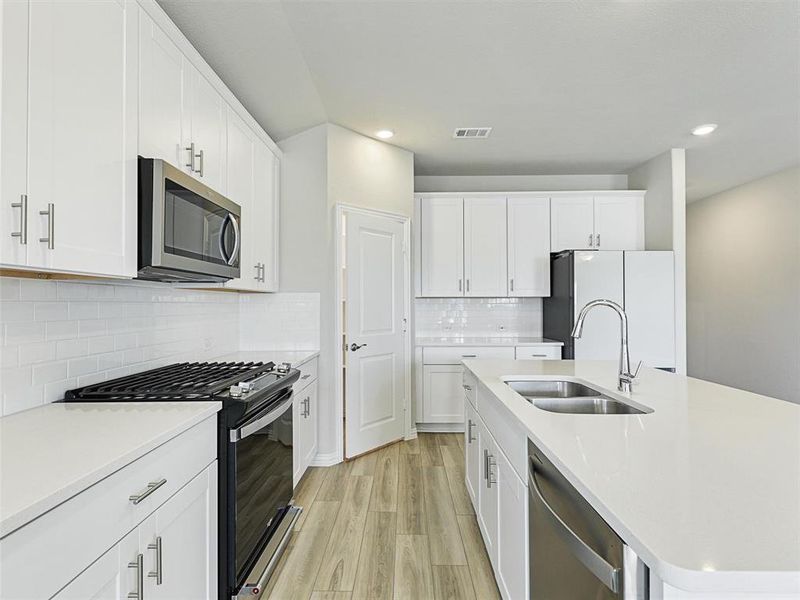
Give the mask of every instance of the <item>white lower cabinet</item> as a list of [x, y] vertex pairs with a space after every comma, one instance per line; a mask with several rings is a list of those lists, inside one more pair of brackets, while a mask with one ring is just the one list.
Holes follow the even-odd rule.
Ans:
[[481, 476], [480, 453], [478, 439], [478, 418], [475, 410], [468, 400], [465, 404], [465, 415], [466, 419], [465, 432], [465, 481], [467, 489], [473, 504], [476, 504], [477, 498], [479, 481]]
[[463, 423], [464, 419], [463, 406], [463, 392], [462, 383], [463, 371], [461, 366], [455, 365], [424, 365], [423, 370], [423, 392], [426, 401], [423, 405], [423, 422], [428, 423]]
[[[468, 397], [464, 400], [467, 419], [467, 436], [472, 429], [472, 441], [467, 437], [465, 447], [466, 481], [484, 543], [493, 568], [498, 588], [504, 600], [524, 600], [529, 596], [528, 551], [528, 508], [527, 485], [509, 459], [501, 443], [513, 451], [527, 443], [523, 434], [518, 440], [516, 431], [497, 432], [498, 437], [488, 428], [487, 423], [498, 422], [492, 412], [497, 412], [497, 407], [489, 406], [489, 402], [498, 402], [491, 396], [478, 394], [474, 407]], [[481, 415], [482, 406], [488, 411], [486, 422]]]
[[318, 358], [313, 358], [298, 367], [301, 373], [300, 379], [294, 384], [293, 391], [294, 396], [293, 405], [293, 453], [294, 471], [293, 482], [295, 487], [313, 461], [317, 453], [318, 441], [317, 425], [318, 417]]

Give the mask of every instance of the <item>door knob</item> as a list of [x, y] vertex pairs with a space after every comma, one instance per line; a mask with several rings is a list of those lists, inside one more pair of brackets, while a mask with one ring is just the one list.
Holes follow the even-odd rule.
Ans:
[[350, 350], [354, 352], [363, 347], [367, 346], [367, 344], [365, 343], [360, 345], [355, 343], [352, 343], [350, 347]]

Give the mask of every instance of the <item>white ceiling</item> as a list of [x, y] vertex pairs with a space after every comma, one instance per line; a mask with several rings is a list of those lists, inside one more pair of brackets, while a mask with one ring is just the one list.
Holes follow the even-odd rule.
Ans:
[[[383, 127], [397, 131], [393, 142], [416, 153], [415, 170], [418, 175], [494, 175], [622, 173], [671, 147], [687, 147], [687, 194], [694, 200], [800, 162], [800, 0], [709, 0], [459, 1], [158, 0], [170, 16], [269, 134], [279, 140], [326, 120], [368, 135]], [[453, 128], [463, 126], [493, 126], [489, 140], [452, 140]], [[720, 129], [705, 139], [689, 135], [693, 125], [715, 121]]]

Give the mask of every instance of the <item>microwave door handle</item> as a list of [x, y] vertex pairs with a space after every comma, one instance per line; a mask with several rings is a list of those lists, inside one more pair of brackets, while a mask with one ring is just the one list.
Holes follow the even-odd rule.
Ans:
[[230, 258], [227, 253], [225, 249], [225, 234], [228, 224], [231, 219], [231, 213], [227, 213], [223, 220], [219, 233], [219, 237], [218, 241], [220, 254], [225, 263], [229, 265]]
[[238, 256], [240, 247], [240, 231], [238, 222], [235, 216], [228, 212], [228, 216], [233, 227], [235, 239], [234, 244], [234, 248], [231, 254], [229, 259], [226, 261], [228, 265], [232, 265], [236, 260]]

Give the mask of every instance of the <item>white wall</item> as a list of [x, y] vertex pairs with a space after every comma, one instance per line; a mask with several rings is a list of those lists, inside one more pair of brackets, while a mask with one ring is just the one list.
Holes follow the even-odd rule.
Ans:
[[282, 292], [316, 292], [320, 294], [319, 427], [319, 461], [324, 462], [339, 461], [342, 455], [342, 400], [335, 397], [336, 361], [340, 346], [335, 337], [336, 300], [335, 295], [335, 232], [335, 205], [341, 203], [410, 215], [413, 211], [413, 154], [398, 147], [371, 139], [333, 124], [324, 124], [285, 140], [279, 144], [284, 153], [282, 163], [280, 287]]
[[800, 167], [794, 167], [690, 204], [687, 213], [689, 375], [767, 395], [800, 403]]
[[670, 250], [674, 251], [675, 267], [675, 314], [676, 372], [686, 375], [686, 212], [685, 149], [672, 149], [638, 166], [628, 173], [629, 188], [647, 190], [644, 203], [645, 213], [645, 246], [647, 250]]
[[472, 192], [562, 190], [617, 190], [628, 189], [628, 176], [624, 174], [600, 174], [598, 175], [538, 175], [516, 176], [415, 176], [414, 181], [414, 191], [419, 192]]

